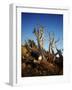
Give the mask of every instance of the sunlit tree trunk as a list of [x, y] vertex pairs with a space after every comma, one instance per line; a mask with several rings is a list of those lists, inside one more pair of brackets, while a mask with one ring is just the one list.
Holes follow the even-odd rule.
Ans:
[[47, 60], [46, 59], [43, 52], [43, 44], [42, 46], [43, 42], [42, 40], [43, 36], [42, 38], [43, 34], [43, 29], [38, 28], [37, 31], [35, 28], [34, 33], [36, 35], [38, 46], [39, 52], [41, 53], [43, 60]]

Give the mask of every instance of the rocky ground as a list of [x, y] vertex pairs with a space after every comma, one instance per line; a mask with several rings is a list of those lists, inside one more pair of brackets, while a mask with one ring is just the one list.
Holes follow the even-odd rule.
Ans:
[[21, 64], [21, 68], [22, 72], [21, 70], [22, 74], [21, 72], [22, 77], [35, 76], [44, 76], [59, 75], [63, 75], [63, 57], [61, 58], [55, 58], [54, 62], [53, 60], [54, 56], [48, 52], [44, 52], [44, 57], [45, 55], [46, 60], [42, 59], [42, 58], [39, 51], [36, 47], [34, 47], [31, 49], [27, 46], [22, 46], [21, 49], [21, 57], [22, 63]]

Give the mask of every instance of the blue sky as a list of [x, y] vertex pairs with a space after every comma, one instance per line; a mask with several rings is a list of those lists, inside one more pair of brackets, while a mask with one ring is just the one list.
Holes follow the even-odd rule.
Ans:
[[29, 39], [33, 40], [37, 43], [35, 35], [33, 33], [34, 27], [36, 27], [38, 25], [42, 25], [44, 28], [45, 42], [44, 47], [47, 51], [48, 49], [48, 39], [47, 41], [48, 36], [48, 32], [54, 32], [55, 34], [55, 38], [56, 40], [60, 39], [61, 40], [57, 43], [57, 47], [60, 49], [63, 49], [63, 15], [59, 14], [46, 14], [32, 13], [21, 13], [21, 41], [22, 45], [25, 41], [26, 40], [27, 41]]

